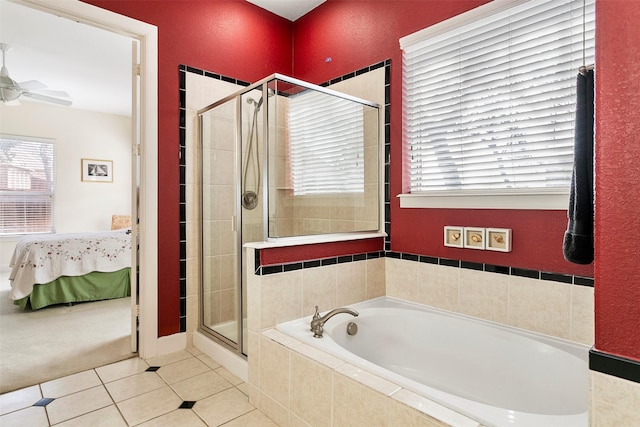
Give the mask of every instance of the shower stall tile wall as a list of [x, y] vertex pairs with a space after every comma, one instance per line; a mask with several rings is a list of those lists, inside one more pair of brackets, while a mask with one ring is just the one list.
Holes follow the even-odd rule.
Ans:
[[[368, 232], [366, 236], [381, 236], [381, 161], [382, 151], [379, 139], [383, 116], [377, 103], [357, 97], [375, 94], [380, 103], [384, 98], [384, 69], [381, 65], [360, 76], [339, 82], [341, 92], [309, 84], [293, 78], [275, 74], [246, 87], [239, 82], [189, 67], [185, 69], [185, 163], [192, 166], [183, 168], [186, 201], [185, 224], [186, 267], [187, 333], [198, 330], [241, 354], [246, 354], [248, 345], [245, 321], [247, 309], [245, 286], [248, 281], [241, 247], [249, 242], [332, 233]], [[348, 299], [362, 299], [362, 291], [337, 297]], [[294, 158], [297, 152], [312, 150], [302, 156], [301, 167]], [[344, 267], [344, 278], [353, 278], [352, 267]], [[335, 171], [342, 171], [344, 177], [336, 180]], [[380, 250], [382, 237], [378, 237], [375, 250]], [[197, 119], [192, 113], [197, 108]]]

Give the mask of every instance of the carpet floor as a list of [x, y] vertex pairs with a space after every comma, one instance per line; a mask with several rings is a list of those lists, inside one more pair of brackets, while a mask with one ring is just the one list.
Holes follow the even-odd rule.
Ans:
[[11, 301], [8, 294], [10, 287], [7, 274], [0, 275], [0, 393], [4, 393], [122, 360], [134, 356], [130, 349], [131, 319], [130, 298], [125, 298], [95, 302], [81, 303], [71, 306], [61, 305], [53, 306], [33, 311], [28, 308], [23, 311]]

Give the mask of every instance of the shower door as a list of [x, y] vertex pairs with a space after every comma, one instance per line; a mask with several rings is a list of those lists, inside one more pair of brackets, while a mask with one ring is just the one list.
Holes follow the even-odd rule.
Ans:
[[262, 90], [259, 88], [225, 100], [200, 113], [201, 171], [201, 224], [202, 296], [200, 329], [239, 354], [246, 354], [246, 281], [243, 277], [245, 261], [242, 245], [247, 242], [264, 240], [264, 155], [264, 126], [262, 115], [268, 104], [261, 101]]

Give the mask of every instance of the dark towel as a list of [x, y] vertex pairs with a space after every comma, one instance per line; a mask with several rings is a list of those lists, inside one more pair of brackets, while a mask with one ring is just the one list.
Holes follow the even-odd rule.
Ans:
[[568, 214], [568, 226], [564, 236], [563, 253], [567, 261], [578, 264], [588, 264], [592, 262], [594, 254], [593, 235], [593, 196], [594, 192], [593, 181], [594, 138], [594, 74], [592, 70], [588, 70], [585, 74], [577, 74], [577, 92], [574, 155], [574, 165], [571, 186]]

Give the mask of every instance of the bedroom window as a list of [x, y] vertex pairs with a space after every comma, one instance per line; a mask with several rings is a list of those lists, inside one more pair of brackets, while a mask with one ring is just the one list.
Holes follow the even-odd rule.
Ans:
[[[404, 110], [404, 127], [410, 195], [401, 195], [401, 207], [455, 207], [531, 208], [535, 206], [502, 206], [503, 201], [514, 195], [533, 203], [563, 201], [558, 208], [543, 204], [536, 208], [567, 209], [573, 162], [576, 78], [580, 66], [594, 64], [595, 26], [594, 0], [534, 1], [515, 0], [490, 3], [403, 38], [399, 41], [403, 50]], [[473, 199], [470, 206], [463, 205]]]
[[54, 232], [53, 217], [55, 155], [54, 140], [8, 135], [0, 135], [0, 235], [5, 235]]

